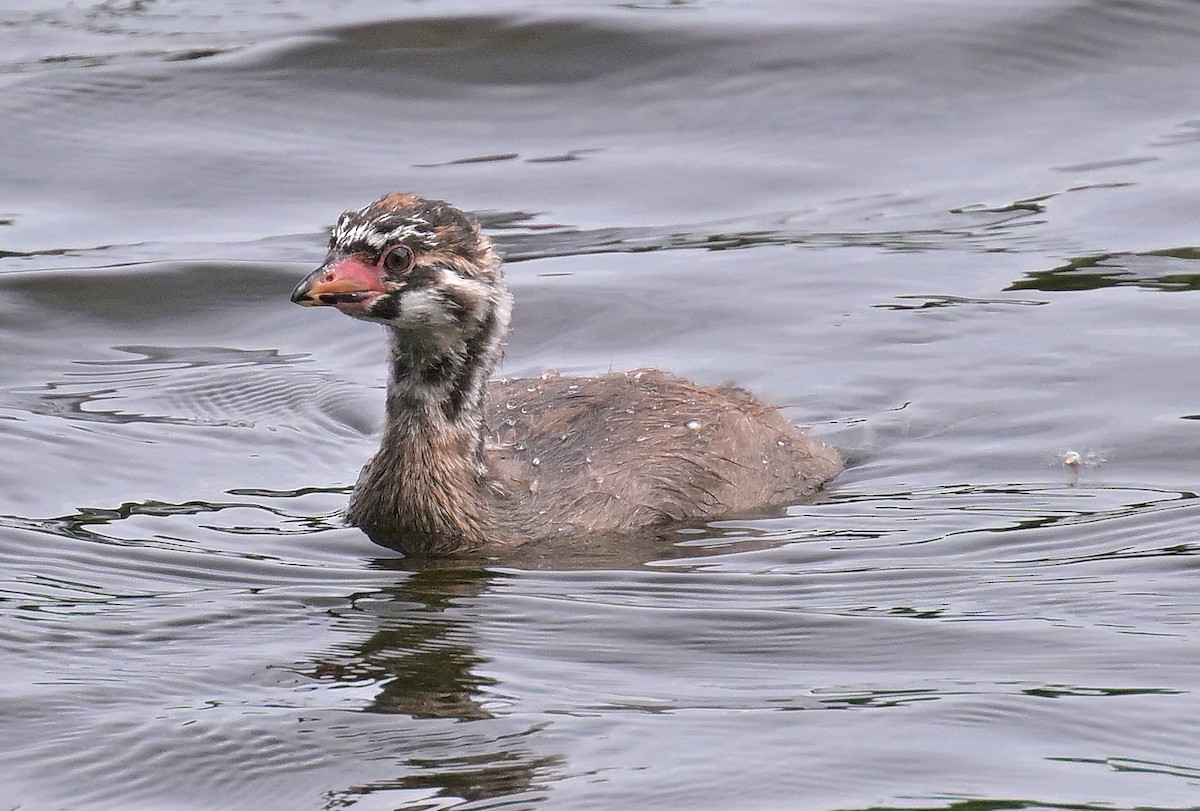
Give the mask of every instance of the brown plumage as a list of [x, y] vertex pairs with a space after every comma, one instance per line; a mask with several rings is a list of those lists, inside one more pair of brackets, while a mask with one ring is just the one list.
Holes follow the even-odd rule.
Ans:
[[787, 422], [778, 412], [737, 387], [705, 388], [661, 371], [646, 369], [591, 378], [549, 376], [528, 380], [487, 381], [500, 357], [512, 303], [497, 254], [471, 218], [443, 202], [400, 193], [343, 214], [333, 229], [327, 261], [297, 286], [292, 301], [310, 306], [327, 306], [389, 327], [391, 364], [382, 447], [363, 469], [346, 515], [376, 543], [412, 555], [442, 554], [599, 534], [627, 534], [647, 527], [786, 504], [811, 495], [843, 466], [835, 450]]

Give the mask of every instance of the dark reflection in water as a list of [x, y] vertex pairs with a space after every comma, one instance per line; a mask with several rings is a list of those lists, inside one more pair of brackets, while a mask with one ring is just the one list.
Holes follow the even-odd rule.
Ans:
[[1049, 292], [1066, 292], [1092, 290], [1121, 286], [1129, 286], [1164, 291], [1200, 291], [1200, 271], [1185, 263], [1200, 260], [1200, 248], [1178, 248], [1147, 252], [1143, 254], [1106, 254], [1076, 258], [1061, 267], [1029, 273], [1027, 278], [1014, 283], [1007, 289], [1012, 290], [1034, 289]]
[[376, 683], [380, 689], [375, 699], [363, 708], [367, 711], [466, 720], [491, 717], [480, 702], [480, 687], [496, 683], [492, 679], [472, 673], [472, 669], [484, 662], [467, 643], [466, 622], [446, 617], [446, 610], [463, 596], [478, 597], [498, 575], [474, 569], [434, 569], [414, 572], [398, 586], [379, 592], [355, 596], [344, 612], [358, 612], [373, 620], [379, 630], [339, 658], [330, 657], [314, 663], [305, 672], [321, 682]]
[[[168, 539], [157, 537], [141, 539], [113, 536], [105, 530], [118, 527], [118, 522], [138, 517], [163, 518], [183, 517], [201, 520], [203, 516], [228, 510], [246, 513], [266, 513], [262, 523], [245, 526], [205, 526], [206, 529], [233, 534], [258, 535], [283, 534], [328, 530], [337, 525], [332, 516], [317, 516], [298, 514], [266, 504], [251, 502], [211, 502], [195, 501], [175, 503], [149, 501], [138, 503], [125, 503], [113, 508], [85, 507], [74, 514], [47, 519], [32, 519], [15, 516], [0, 516], [0, 522], [51, 533], [78, 540], [138, 546], [143, 542], [154, 545]], [[271, 493], [274, 497], [294, 498], [301, 495], [322, 494], [349, 495], [350, 487], [313, 488], [283, 494]], [[250, 495], [262, 495], [257, 490], [241, 491]], [[273, 525], [277, 519], [282, 525]]]
[[[301, 673], [323, 685], [371, 685], [375, 696], [361, 708], [366, 712], [404, 715], [419, 719], [447, 719], [465, 722], [492, 719], [483, 689], [495, 685], [496, 680], [478, 671], [488, 661], [473, 648], [470, 617], [460, 612], [464, 598], [479, 598], [500, 575], [479, 570], [430, 568], [416, 571], [392, 588], [354, 595], [344, 607], [329, 609], [334, 621], [349, 617], [355, 627], [364, 626], [377, 629], [348, 648], [331, 650], [320, 659], [300, 666]], [[356, 799], [381, 792], [428, 789], [437, 797], [469, 802], [516, 796], [529, 797], [536, 784], [551, 778], [562, 757], [535, 754], [522, 744], [522, 735], [497, 741], [482, 752], [438, 757], [403, 756], [406, 776], [355, 785], [328, 795], [331, 807], [351, 806]]]
[[361, 800], [376, 794], [410, 790], [427, 790], [438, 799], [404, 806], [413, 809], [431, 809], [442, 807], [445, 801], [451, 801], [456, 806], [463, 802], [474, 803], [503, 798], [509, 799], [499, 806], [540, 802], [539, 792], [529, 792], [535, 779], [543, 776], [556, 764], [553, 758], [528, 760], [515, 753], [503, 752], [494, 755], [442, 760], [414, 760], [409, 764], [429, 771], [407, 777], [354, 786], [325, 795], [327, 809], [351, 808]]
[[[900, 227], [848, 232], [816, 232], [803, 228], [804, 212], [780, 213], [756, 218], [753, 223], [735, 220], [701, 224], [659, 225], [652, 228], [612, 228], [584, 230], [551, 223], [534, 224], [535, 215], [521, 212], [503, 213], [482, 212], [480, 219], [485, 228], [503, 229], [496, 235], [509, 263], [560, 256], [611, 253], [636, 253], [660, 250], [695, 250], [722, 251], [768, 246], [805, 245], [816, 248], [841, 247], [871, 247], [894, 251], [915, 251], [965, 248], [987, 250], [1020, 244], [1023, 229], [1038, 222], [1030, 218], [1042, 209], [1019, 203], [999, 208], [964, 208], [946, 212], [943, 225], [931, 228], [927, 216], [920, 227]], [[762, 228], [764, 220], [776, 227]]]

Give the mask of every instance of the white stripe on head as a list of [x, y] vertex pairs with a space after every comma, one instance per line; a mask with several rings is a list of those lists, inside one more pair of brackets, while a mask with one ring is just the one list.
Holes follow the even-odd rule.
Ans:
[[427, 219], [419, 215], [412, 215], [404, 217], [388, 216], [375, 219], [365, 219], [370, 205], [360, 209], [344, 212], [339, 218], [331, 233], [330, 245], [345, 248], [364, 245], [381, 252], [386, 246], [399, 242], [404, 242], [415, 248], [430, 249], [437, 247], [438, 241]]

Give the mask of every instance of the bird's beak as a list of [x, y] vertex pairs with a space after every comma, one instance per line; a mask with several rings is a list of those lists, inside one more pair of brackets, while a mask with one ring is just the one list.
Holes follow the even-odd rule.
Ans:
[[356, 305], [363, 305], [385, 293], [381, 269], [366, 263], [356, 256], [332, 252], [323, 264], [300, 282], [291, 294], [291, 301], [304, 306], [333, 306], [341, 308], [357, 309]]

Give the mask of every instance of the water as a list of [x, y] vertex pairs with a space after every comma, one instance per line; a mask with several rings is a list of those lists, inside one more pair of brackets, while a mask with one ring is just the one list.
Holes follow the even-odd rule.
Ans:
[[[26, 809], [394, 808], [1181, 809], [1200, 806], [1200, 651], [1197, 324], [1200, 193], [1200, 16], [1193, 2], [536, 2], [405, 4], [126, 2], [59, 4], [20, 0], [0, 10], [0, 585], [0, 807]], [[852, 464], [821, 500], [778, 516], [478, 567], [398, 561], [337, 519], [380, 423], [383, 341], [377, 329], [288, 303], [291, 286], [323, 256], [324, 231], [340, 211], [402, 188], [444, 198], [476, 212], [506, 251], [518, 309], [504, 374], [660, 366], [709, 383], [736, 378], [842, 448]]]

